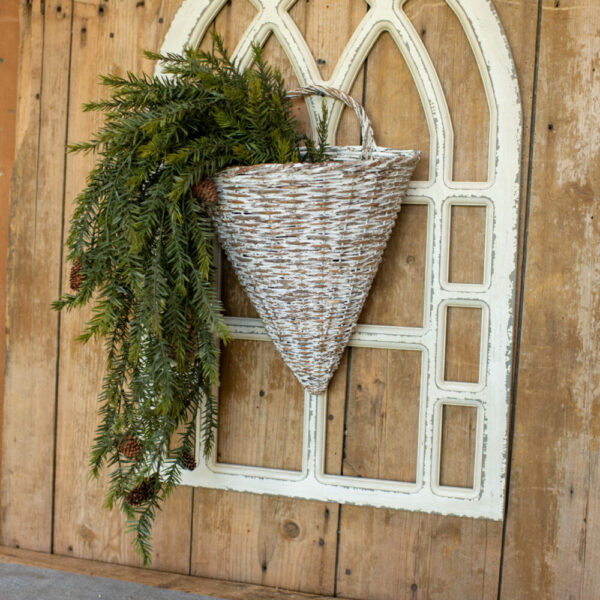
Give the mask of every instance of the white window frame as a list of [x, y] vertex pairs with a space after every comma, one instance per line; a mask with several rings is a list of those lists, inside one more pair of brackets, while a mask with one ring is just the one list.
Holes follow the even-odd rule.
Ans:
[[[402, 10], [404, 0], [367, 0], [370, 8], [347, 44], [329, 80], [322, 80], [315, 60], [288, 12], [296, 0], [250, 0], [258, 12], [233, 54], [241, 65], [249, 63], [252, 42], [264, 43], [273, 32], [290, 60], [300, 85], [323, 84], [349, 91], [364, 61], [381, 33], [388, 32], [399, 48], [409, 68], [422, 101], [430, 133], [431, 149], [429, 181], [411, 183], [406, 204], [426, 204], [429, 212], [425, 283], [424, 326], [413, 328], [359, 324], [350, 341], [350, 346], [421, 351], [422, 360], [417, 479], [413, 483], [325, 474], [324, 469], [327, 395], [305, 394], [302, 470], [294, 471], [217, 463], [214, 456], [200, 461], [196, 471], [184, 472], [182, 484], [334, 502], [494, 519], [503, 518], [517, 252], [521, 138], [521, 106], [516, 72], [505, 34], [490, 0], [447, 0], [466, 33], [481, 74], [490, 116], [488, 182], [452, 182], [453, 152], [453, 130], [448, 108], [438, 76], [421, 39]], [[474, 480], [472, 489], [441, 486], [439, 480], [443, 405], [459, 405], [477, 408]], [[456, 205], [486, 206], [487, 212], [483, 284], [461, 284], [448, 282], [450, 209]], [[482, 308], [480, 377], [477, 383], [448, 382], [443, 379], [446, 341], [446, 311], [448, 306], [466, 306]], [[184, 0], [170, 27], [161, 52], [180, 52], [185, 45], [197, 46], [227, 0]], [[226, 318], [234, 339], [269, 340], [259, 319]], [[342, 112], [341, 105], [332, 105], [331, 131], [336, 132]], [[308, 102], [311, 119], [314, 126], [319, 103]]]

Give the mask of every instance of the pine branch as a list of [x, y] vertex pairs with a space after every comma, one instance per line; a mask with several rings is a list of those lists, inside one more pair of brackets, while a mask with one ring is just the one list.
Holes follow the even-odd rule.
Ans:
[[[197, 443], [205, 454], [212, 452], [219, 408], [212, 392], [218, 387], [220, 346], [229, 339], [222, 306], [215, 289], [214, 231], [204, 207], [191, 191], [194, 186], [227, 166], [270, 162], [321, 161], [325, 156], [327, 113], [325, 106], [318, 128], [318, 147], [297, 129], [281, 74], [265, 62], [261, 47], [254, 46], [252, 67], [241, 70], [232, 62], [220, 38], [215, 35], [212, 53], [186, 48], [181, 55], [146, 53], [149, 58], [161, 61], [165, 76], [126, 74], [101, 77], [111, 97], [84, 105], [84, 110], [103, 113], [105, 123], [89, 140], [69, 146], [71, 152], [93, 153], [97, 161], [76, 201], [67, 240], [68, 260], [77, 264], [81, 281], [74, 293], [65, 293], [52, 304], [57, 311], [91, 305], [91, 317], [78, 339], [103, 338], [107, 366], [99, 399], [99, 422], [90, 455], [90, 475], [97, 477], [105, 467], [111, 471], [105, 506], [119, 506], [125, 515], [137, 549], [146, 565], [151, 559], [151, 527], [158, 510], [180, 480], [181, 469], [189, 465]], [[124, 439], [135, 439], [136, 456], [124, 456], [120, 447]], [[179, 430], [170, 459], [166, 452]], [[200, 439], [196, 441], [196, 423], [200, 419]]]

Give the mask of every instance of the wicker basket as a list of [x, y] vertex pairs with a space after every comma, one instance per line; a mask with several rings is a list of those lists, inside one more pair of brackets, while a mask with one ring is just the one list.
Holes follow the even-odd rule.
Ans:
[[337, 367], [360, 314], [396, 219], [409, 181], [420, 156], [418, 152], [376, 148], [372, 130], [364, 109], [350, 97], [339, 90], [315, 85], [290, 92], [289, 96], [327, 95], [342, 101], [353, 109], [361, 122], [363, 147], [333, 147], [328, 150], [329, 161], [321, 163], [268, 164], [227, 168], [213, 178], [218, 194], [218, 201], [210, 209], [219, 240], [239, 279], [282, 357], [305, 388], [312, 393], [323, 393]]

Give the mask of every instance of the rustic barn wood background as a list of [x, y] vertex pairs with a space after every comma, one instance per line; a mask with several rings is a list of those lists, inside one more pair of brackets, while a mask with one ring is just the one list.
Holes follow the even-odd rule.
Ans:
[[[468, 600], [521, 598], [589, 600], [600, 597], [600, 464], [598, 395], [600, 390], [600, 217], [597, 210], [600, 165], [600, 91], [596, 69], [600, 67], [600, 4], [595, 0], [493, 0], [514, 53], [522, 94], [525, 130], [523, 157], [521, 240], [522, 293], [517, 304], [513, 413], [507, 510], [504, 523], [181, 487], [167, 503], [155, 526], [153, 569], [347, 598]], [[19, 96], [10, 216], [7, 345], [2, 463], [1, 543], [8, 546], [126, 565], [139, 565], [119, 514], [103, 510], [104, 483], [88, 480], [88, 449], [94, 434], [103, 360], [100, 345], [79, 346], [73, 340], [86, 319], [86, 314], [55, 315], [48, 305], [68, 283], [61, 244], [75, 197], [92, 165], [91, 157], [65, 156], [64, 143], [86, 139], [99, 124], [97, 115], [83, 114], [80, 105], [99, 96], [98, 73], [151, 70], [140, 50], [158, 50], [180, 1], [172, 0], [20, 0]], [[326, 471], [336, 473], [408, 480], [414, 478], [419, 361], [414, 352], [355, 348], [347, 352], [330, 390]], [[235, 341], [223, 352], [219, 461], [294, 469], [301, 461], [302, 390], [269, 342]], [[428, 48], [447, 97], [455, 132], [454, 179], [481, 181], [487, 177], [487, 104], [475, 60], [456, 17], [443, 0], [408, 0], [404, 8]], [[427, 177], [429, 135], [420, 101], [404, 61], [388, 34], [380, 36], [351, 91], [371, 115], [378, 144], [424, 151], [416, 178]], [[418, 326], [422, 322], [427, 208], [416, 204], [404, 208], [361, 322]], [[368, 6], [361, 0], [299, 0], [290, 11], [326, 77]], [[444, 411], [442, 481], [446, 485], [471, 485], [475, 423], [472, 409], [456, 407]], [[454, 208], [450, 266], [453, 281], [476, 282], [483, 272], [484, 216], [478, 207]], [[468, 381], [477, 376], [479, 322], [473, 310], [456, 308], [450, 316], [447, 378]], [[248, 0], [230, 0], [214, 23], [232, 49], [256, 12]], [[222, 290], [229, 315], [253, 316], [253, 311], [227, 266]], [[281, 67], [290, 88], [297, 83], [281, 47], [273, 36], [266, 43], [267, 57]], [[2, 171], [7, 161], [5, 71], [1, 71], [0, 124]], [[358, 143], [358, 128], [351, 114], [345, 114], [337, 143]], [[6, 13], [16, 0], [1, 0], [0, 23], [4, 32]], [[307, 122], [305, 108], [297, 104], [299, 120]], [[2, 53], [8, 38], [0, 34]]]
[[[8, 237], [8, 225], [10, 181], [15, 152], [15, 143], [19, 42], [19, 8], [16, 0], [0, 3], [0, 282], [6, 282], [6, 268]], [[6, 296], [3, 290], [0, 294], [0, 364], [4, 364], [5, 356], [5, 330]], [[0, 374], [0, 419], [2, 412], [2, 401], [4, 390], [4, 375], [3, 370]]]

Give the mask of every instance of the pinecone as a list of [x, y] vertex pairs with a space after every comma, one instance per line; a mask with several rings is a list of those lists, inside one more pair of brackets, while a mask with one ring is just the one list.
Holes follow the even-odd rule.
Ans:
[[70, 286], [71, 290], [77, 292], [80, 288], [82, 284], [83, 280], [82, 276], [80, 272], [82, 267], [81, 261], [78, 258], [72, 266], [70, 273]]
[[187, 451], [183, 451], [181, 457], [182, 466], [186, 469], [192, 471], [196, 468], [197, 464], [195, 459], [193, 455]]
[[152, 498], [156, 491], [159, 480], [158, 475], [156, 473], [150, 477], [145, 479], [137, 486], [130, 491], [125, 497], [125, 501], [131, 506], [138, 506]]
[[192, 187], [192, 192], [195, 197], [204, 202], [208, 204], [216, 203], [218, 198], [216, 186], [214, 184], [210, 179], [206, 178], [201, 183], [197, 184]]
[[132, 436], [128, 436], [121, 441], [119, 445], [119, 452], [131, 460], [135, 460], [138, 456], [141, 450], [141, 446], [136, 438]]

